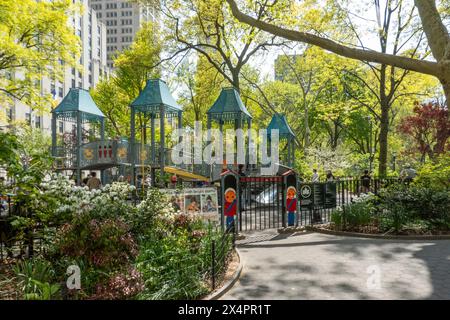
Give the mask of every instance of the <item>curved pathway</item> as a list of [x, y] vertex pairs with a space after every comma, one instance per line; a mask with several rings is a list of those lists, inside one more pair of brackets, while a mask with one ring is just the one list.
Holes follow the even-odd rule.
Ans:
[[273, 231], [266, 231], [249, 236], [238, 245], [244, 264], [244, 268], [240, 278], [231, 290], [224, 295], [221, 299], [450, 299], [450, 240], [386, 240], [343, 237], [314, 233], [277, 234]]

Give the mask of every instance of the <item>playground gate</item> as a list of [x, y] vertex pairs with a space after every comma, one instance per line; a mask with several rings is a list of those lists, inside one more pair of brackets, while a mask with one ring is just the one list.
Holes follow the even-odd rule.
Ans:
[[326, 223], [330, 222], [332, 210], [350, 203], [363, 193], [369, 193], [377, 194], [384, 187], [390, 184], [399, 182], [396, 178], [371, 179], [368, 187], [358, 178], [343, 178], [330, 182], [309, 183], [301, 182], [292, 170], [283, 175], [273, 176], [240, 176], [230, 170], [221, 175], [221, 187], [219, 191], [219, 198], [222, 209], [222, 223], [225, 227], [232, 220], [227, 220], [227, 216], [234, 214], [234, 222], [236, 226], [236, 231], [243, 232], [288, 227], [290, 218], [294, 226], [302, 226]]

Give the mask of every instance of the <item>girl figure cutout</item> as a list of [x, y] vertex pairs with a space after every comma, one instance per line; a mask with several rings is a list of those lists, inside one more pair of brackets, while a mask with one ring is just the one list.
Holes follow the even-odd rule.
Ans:
[[297, 209], [296, 188], [292, 186], [291, 186], [287, 188], [287, 192], [286, 207], [288, 214], [288, 226], [294, 226], [295, 222], [295, 216]]
[[229, 188], [225, 190], [224, 197], [225, 201], [224, 208], [224, 214], [226, 218], [226, 223], [227, 227], [231, 225], [232, 222], [234, 222], [234, 216], [236, 215], [237, 209], [236, 191], [232, 188]]

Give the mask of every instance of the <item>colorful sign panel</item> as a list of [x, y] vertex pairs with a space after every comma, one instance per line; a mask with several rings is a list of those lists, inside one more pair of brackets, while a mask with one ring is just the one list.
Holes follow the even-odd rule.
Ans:
[[214, 221], [218, 222], [220, 217], [218, 207], [218, 203], [217, 190], [214, 188], [188, 188], [183, 190], [171, 189], [162, 189], [161, 191], [167, 195], [174, 208], [181, 213], [185, 213], [199, 215], [203, 220]]

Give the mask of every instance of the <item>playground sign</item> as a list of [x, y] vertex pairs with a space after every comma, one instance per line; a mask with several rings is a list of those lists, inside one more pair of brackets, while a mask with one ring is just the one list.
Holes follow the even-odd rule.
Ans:
[[299, 189], [299, 193], [300, 203], [301, 207], [312, 208], [316, 207], [329, 208], [336, 207], [336, 199], [337, 201], [336, 192], [336, 184], [331, 182], [325, 183], [313, 183], [301, 184]]
[[188, 188], [179, 190], [175, 189], [162, 189], [161, 192], [167, 195], [172, 205], [177, 212], [181, 213], [198, 215], [204, 220], [219, 222], [218, 202], [217, 191], [215, 188]]

